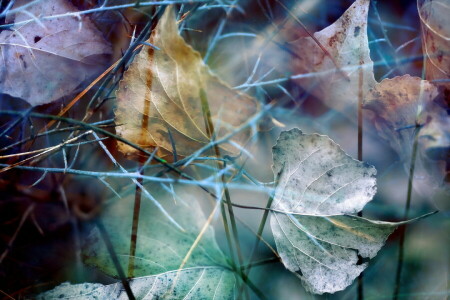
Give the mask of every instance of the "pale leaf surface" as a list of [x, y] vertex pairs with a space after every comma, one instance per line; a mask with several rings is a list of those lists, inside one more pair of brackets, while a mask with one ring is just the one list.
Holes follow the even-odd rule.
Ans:
[[[130, 286], [136, 299], [140, 300], [161, 299], [218, 299], [235, 299], [235, 278], [232, 272], [225, 269], [213, 267], [198, 267], [182, 270], [179, 274], [175, 286], [171, 287], [177, 275], [177, 271], [173, 271], [152, 276], [140, 277], [130, 280]], [[74, 284], [64, 283], [51, 290], [37, 296], [37, 299], [78, 299], [83, 300], [106, 299], [114, 299], [127, 300], [128, 296], [123, 288], [121, 283], [106, 285], [92, 283]]]
[[296, 54], [291, 64], [295, 74], [320, 73], [315, 76], [307, 78], [297, 79], [297, 83], [307, 90], [329, 107], [343, 113], [352, 119], [356, 121], [357, 112], [358, 95], [360, 88], [360, 73], [363, 81], [361, 86], [363, 97], [375, 83], [373, 68], [373, 63], [370, 57], [367, 32], [367, 20], [370, 0], [356, 0], [344, 14], [333, 24], [318, 32], [314, 33], [314, 36], [333, 58], [342, 72], [338, 71], [334, 63], [311, 37], [302, 38], [292, 44]]
[[326, 136], [315, 134], [303, 134], [299, 129], [293, 129], [282, 133], [273, 149], [273, 170], [275, 174], [281, 173], [272, 208], [283, 212], [316, 215], [339, 215], [359, 212], [372, 198], [376, 192], [375, 168], [350, 157], [336, 144]]
[[[78, 19], [74, 17], [62, 17], [49, 20], [33, 21], [24, 25], [14, 26], [9, 30], [3, 30], [0, 34], [0, 92], [24, 99], [34, 106], [51, 102], [71, 94], [76, 91], [83, 82], [94, 77], [104, 70], [112, 52], [111, 47], [87, 16], [82, 16]], [[9, 22], [19, 22], [29, 20], [34, 16], [38, 18], [44, 16], [50, 16], [78, 11], [69, 1], [61, 0], [54, 1], [39, 1], [16, 14], [7, 16]], [[14, 8], [19, 8], [28, 1], [16, 1]]]
[[359, 212], [367, 202], [371, 200], [376, 191], [375, 168], [364, 163], [353, 159], [328, 137], [315, 134], [304, 134], [298, 129], [282, 132], [273, 150], [274, 172], [279, 178], [272, 206], [273, 211], [270, 221], [278, 251], [286, 268], [298, 275], [306, 289], [314, 293], [332, 293], [345, 289], [368, 265], [359, 260], [373, 258], [382, 246], [389, 235], [399, 223], [377, 222], [345, 214]]

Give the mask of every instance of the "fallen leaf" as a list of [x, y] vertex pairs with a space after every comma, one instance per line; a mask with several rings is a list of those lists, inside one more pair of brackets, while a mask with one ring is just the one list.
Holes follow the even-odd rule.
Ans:
[[[137, 244], [134, 260], [134, 275], [138, 277], [165, 273], [179, 268], [184, 258], [206, 221], [197, 198], [202, 196], [193, 189], [174, 189], [173, 194], [166, 192], [160, 185], [145, 185], [146, 189], [151, 192], [168, 213], [185, 231], [180, 230], [172, 223], [168, 222], [166, 218], [154, 204], [144, 197], [141, 202]], [[119, 260], [124, 270], [128, 269], [134, 200], [134, 194], [131, 193], [106, 209], [102, 216], [102, 220], [107, 230]], [[213, 228], [208, 228], [200, 242], [187, 262], [184, 268], [203, 267], [227, 267], [224, 257], [215, 240]], [[84, 262], [99, 269], [110, 276], [117, 276], [116, 268], [112, 263], [106, 247], [97, 229], [91, 232], [85, 243], [82, 253]]]
[[425, 69], [426, 73], [425, 75], [427, 80], [436, 82], [436, 84], [444, 87], [446, 91], [445, 93], [447, 97], [450, 97], [450, 20], [448, 17], [450, 13], [450, 4], [444, 0], [418, 0], [418, 9], [422, 27], [422, 39], [423, 49], [426, 59]]
[[[201, 194], [192, 189], [181, 188], [165, 189], [156, 184], [144, 186], [151, 192], [157, 191], [157, 200], [182, 227], [184, 231], [167, 221], [153, 203], [144, 198], [141, 202], [136, 251], [134, 258], [134, 273], [137, 277], [129, 281], [130, 286], [136, 299], [216, 299], [234, 299], [236, 280], [216, 242], [213, 229], [209, 227], [183, 267], [179, 269], [183, 260], [206, 221], [197, 199]], [[102, 215], [102, 219], [122, 268], [126, 271], [129, 262], [130, 240], [134, 202], [134, 193], [123, 194], [123, 198], [109, 205]], [[107, 285], [88, 283], [74, 285], [65, 283], [37, 296], [38, 299], [128, 299], [121, 283]], [[93, 229], [86, 241], [82, 253], [85, 263], [97, 268], [110, 276], [117, 277], [117, 273], [98, 230]]]
[[[217, 296], [221, 299], [234, 299], [235, 278], [232, 272], [222, 268], [206, 267], [199, 267], [182, 270], [173, 289], [172, 284], [177, 275], [175, 270], [157, 275], [141, 277], [130, 280], [130, 286], [136, 299], [142, 300], [159, 299], [216, 299]], [[47, 300], [48, 299], [79, 299], [83, 300], [106, 299], [120, 299], [125, 300], [129, 299], [125, 291], [120, 283], [107, 285], [87, 283], [72, 285], [68, 283], [64, 283], [51, 290], [37, 296], [37, 299]], [[167, 295], [167, 291], [172, 291], [172, 297]]]
[[450, 121], [449, 114], [446, 108], [435, 104], [432, 109], [424, 111], [421, 118], [425, 122], [423, 127], [419, 133], [419, 142], [423, 154], [431, 160], [442, 161], [450, 161], [449, 154], [450, 156]]
[[387, 238], [400, 223], [394, 223], [374, 221], [354, 216], [346, 215], [361, 211], [365, 204], [370, 201], [376, 192], [375, 168], [364, 163], [353, 159], [328, 137], [315, 134], [303, 134], [298, 128], [281, 133], [277, 143], [273, 148], [273, 171], [279, 178], [272, 206], [271, 225], [278, 252], [285, 267], [298, 276], [308, 291], [319, 294], [336, 292], [345, 289], [369, 265], [363, 259], [373, 258], [384, 244]]
[[414, 129], [406, 127], [414, 127], [419, 120], [420, 106], [423, 108], [432, 102], [432, 101], [438, 94], [437, 88], [433, 85], [426, 81], [423, 81], [419, 78], [408, 75], [404, 75], [390, 79], [385, 79], [376, 85], [365, 98], [364, 104], [364, 108], [367, 112], [366, 116], [372, 120], [377, 129], [379, 135], [390, 144], [393, 149], [398, 153], [400, 157], [409, 157], [412, 150], [414, 135]]
[[[122, 125], [117, 128], [117, 133], [126, 139], [145, 148], [152, 148], [159, 147], [161, 155], [167, 155], [176, 151], [178, 155], [187, 156], [202, 146], [210, 142], [210, 133], [207, 128], [207, 119], [204, 115], [205, 108], [201, 101], [208, 102], [215, 134], [217, 140], [235, 130], [252, 116], [257, 111], [257, 104], [255, 99], [232, 89], [211, 72], [208, 66], [204, 64], [199, 53], [186, 43], [178, 32], [174, 11], [172, 7], [168, 7], [152, 34], [148, 42], [156, 46], [159, 50], [146, 45], [142, 49], [126, 72], [117, 92], [116, 122]], [[233, 142], [240, 143], [245, 142], [249, 134], [249, 130], [243, 130], [234, 137]], [[123, 143], [119, 143], [119, 150], [126, 154], [134, 154], [136, 150]], [[235, 146], [226, 143], [221, 145], [222, 149], [233, 154], [240, 152]]]
[[[32, 18], [77, 12], [76, 8], [66, 0], [56, 0], [54, 1], [39, 1], [7, 17], [7, 21], [16, 23], [33, 20], [25, 24], [16, 25], [0, 33], [0, 52], [2, 58], [0, 62], [0, 92], [24, 99], [33, 106], [49, 103], [73, 93], [81, 87], [79, 85], [103, 71], [111, 53], [111, 47], [92, 23], [87, 16], [76, 17], [72, 16], [61, 17], [36, 21]], [[16, 1], [13, 8], [17, 9], [28, 2], [26, 1]]]
[[[291, 48], [295, 53], [292, 59], [291, 67], [295, 76], [300, 76], [295, 81], [306, 90], [319, 99], [329, 107], [346, 115], [352, 120], [356, 120], [359, 92], [364, 97], [370, 88], [376, 84], [373, 71], [373, 63], [370, 57], [370, 51], [368, 46], [367, 27], [367, 19], [370, 0], [357, 0], [350, 7], [336, 22], [322, 30], [312, 34], [329, 55], [310, 37], [301, 38], [291, 44]], [[313, 76], [301, 78], [302, 76], [312, 72]]]
[[379, 136], [383, 138], [396, 151], [406, 170], [408, 171], [411, 163], [416, 124], [421, 126], [418, 139], [420, 155], [416, 156], [414, 188], [420, 195], [431, 198], [445, 184], [444, 180], [447, 174], [446, 165], [448, 160], [450, 145], [448, 113], [444, 106], [439, 105], [438, 88], [426, 80], [408, 75], [404, 75], [390, 79], [385, 79], [375, 86], [366, 97], [364, 104], [366, 115], [372, 121], [376, 128]]

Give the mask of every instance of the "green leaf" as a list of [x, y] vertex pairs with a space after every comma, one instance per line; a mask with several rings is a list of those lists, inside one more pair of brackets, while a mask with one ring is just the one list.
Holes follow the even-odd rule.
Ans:
[[[167, 220], [153, 202], [142, 198], [136, 252], [134, 259], [134, 273], [137, 277], [129, 281], [134, 296], [139, 299], [234, 299], [236, 280], [216, 242], [213, 229], [208, 227], [198, 245], [194, 249], [183, 269], [179, 270], [183, 260], [206, 222], [206, 219], [197, 200], [202, 194], [193, 188], [177, 188], [173, 189], [154, 184], [144, 186], [156, 196], [158, 201], [183, 228], [184, 232]], [[102, 219], [123, 269], [127, 269], [129, 260], [130, 240], [134, 202], [134, 192], [110, 205], [103, 214]], [[37, 299], [66, 299], [70, 298], [83, 299], [128, 299], [121, 283], [107, 285], [88, 283], [74, 285], [64, 283], [54, 289], [39, 295]], [[116, 278], [117, 272], [98, 230], [94, 228], [87, 240], [83, 252], [84, 262]]]
[[381, 248], [388, 237], [400, 223], [393, 223], [373, 221], [347, 214], [359, 212], [372, 198], [376, 191], [375, 168], [364, 163], [353, 159], [328, 137], [315, 134], [304, 134], [298, 129], [282, 132], [273, 150], [274, 173], [279, 175], [279, 181], [272, 206], [271, 226], [278, 251], [286, 268], [298, 275], [306, 289], [314, 293], [332, 293], [345, 289], [369, 265], [362, 260], [373, 258]]
[[[146, 185], [145, 187], [177, 222], [183, 228], [184, 232], [168, 221], [161, 213], [152, 202], [145, 198], [141, 200], [140, 212], [134, 269], [134, 276], [142, 276], [158, 274], [178, 269], [191, 246], [206, 222], [204, 215], [197, 199], [202, 197], [201, 193], [194, 189], [182, 188], [166, 191], [159, 185]], [[103, 222], [109, 234], [113, 245], [123, 269], [127, 270], [128, 266], [134, 202], [134, 192], [107, 208], [102, 217]], [[216, 242], [213, 228], [208, 228], [187, 262], [184, 268], [219, 266], [228, 267], [224, 257]], [[97, 268], [111, 276], [117, 276], [117, 272], [111, 260], [106, 247], [98, 230], [94, 228], [86, 242], [83, 251], [84, 262]]]
[[[130, 281], [130, 285], [136, 299], [234, 299], [235, 278], [232, 272], [222, 268], [214, 267], [194, 267], [196, 268], [185, 269], [181, 271], [174, 287], [171, 287], [177, 272], [173, 271], [152, 276], [148, 276], [136, 278]], [[128, 298], [125, 291], [119, 283], [107, 285], [87, 283], [72, 285], [68, 283], [63, 283], [54, 289], [39, 295], [36, 299], [78, 299], [83, 300], [106, 299], [120, 299], [127, 300]], [[167, 291], [171, 291], [170, 295]]]

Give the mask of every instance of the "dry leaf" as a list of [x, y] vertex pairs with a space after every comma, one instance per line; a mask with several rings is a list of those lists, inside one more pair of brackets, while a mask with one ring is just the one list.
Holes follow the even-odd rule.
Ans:
[[434, 109], [427, 110], [422, 114], [422, 118], [425, 122], [424, 126], [419, 133], [419, 141], [423, 152], [429, 159], [434, 160], [450, 161], [449, 154], [450, 156], [450, 119], [446, 109], [437, 105], [433, 105]]
[[[175, 150], [178, 155], [187, 156], [210, 141], [210, 137], [206, 127], [207, 119], [204, 115], [202, 105], [202, 98], [208, 102], [217, 140], [235, 130], [252, 116], [257, 111], [257, 105], [254, 99], [232, 89], [213, 74], [203, 62], [200, 54], [185, 42], [178, 32], [174, 11], [172, 7], [168, 7], [148, 41], [161, 50], [157, 50], [145, 45], [123, 77], [117, 95], [116, 123], [123, 124], [117, 128], [118, 134], [130, 141], [146, 148], [159, 147], [161, 156], [173, 152], [171, 140], [175, 143]], [[248, 131], [242, 131], [232, 140], [237, 143], [243, 143], [248, 136]], [[135, 150], [123, 143], [119, 143], [119, 150], [126, 154], [134, 154]], [[230, 144], [222, 144], [221, 147], [228, 152], [237, 153], [237, 148]]]
[[[140, 300], [165, 299], [216, 299], [218, 296], [221, 299], [235, 299], [236, 287], [236, 280], [232, 271], [226, 269], [215, 267], [198, 267], [181, 270], [177, 275], [177, 270], [166, 272], [158, 275], [139, 277], [130, 280], [129, 284], [134, 296]], [[129, 299], [121, 283], [117, 283], [106, 285], [94, 283], [71, 284], [66, 282], [47, 292], [37, 295], [36, 299], [40, 300], [61, 299], [93, 300], [106, 299], [127, 300]], [[175, 286], [171, 286], [177, 277]], [[172, 289], [172, 295], [168, 294]]]
[[[314, 33], [314, 36], [333, 58], [341, 71], [337, 70], [336, 65], [319, 45], [310, 37], [302, 38], [291, 44], [296, 54], [291, 64], [294, 74], [304, 74], [318, 72], [316, 76], [296, 80], [297, 83], [328, 106], [346, 115], [355, 121], [360, 87], [363, 97], [376, 83], [373, 72], [373, 63], [370, 58], [367, 33], [367, 19], [370, 0], [357, 0], [336, 22], [321, 31]], [[360, 76], [361, 74], [362, 85], [360, 86]]]
[[[137, 237], [133, 273], [136, 277], [130, 281], [130, 285], [137, 299], [204, 299], [213, 299], [215, 294], [221, 299], [232, 299], [235, 292], [236, 279], [216, 241], [215, 233], [212, 227], [207, 228], [197, 246], [192, 252], [182, 269], [183, 260], [207, 221], [200, 204], [204, 195], [196, 189], [176, 185], [171, 189], [164, 190], [160, 184], [146, 184], [144, 188], [149, 189], [162, 207], [182, 226], [184, 232], [168, 220], [151, 201], [142, 201], [140, 208], [139, 229]], [[124, 192], [119, 200], [111, 199], [110, 204], [102, 214], [102, 221], [107, 231], [122, 268], [126, 271], [130, 261], [130, 234], [133, 222], [134, 193]], [[62, 294], [65, 300], [83, 293], [84, 299], [128, 299], [120, 284], [104, 285], [85, 283], [78, 285], [63, 284], [41, 295], [38, 299], [51, 299]], [[117, 268], [112, 262], [107, 248], [99, 231], [95, 228], [90, 233], [83, 246], [82, 256], [85, 263], [102, 271], [109, 276], [117, 277]], [[171, 295], [165, 294], [171, 290], [174, 280], [178, 276]]]
[[[111, 47], [91, 22], [87, 16], [75, 17], [71, 16], [39, 21], [31, 21], [30, 23], [14, 26], [9, 30], [3, 30], [0, 34], [0, 51], [1, 55], [0, 68], [0, 92], [24, 99], [34, 106], [51, 102], [76, 91], [82, 83], [103, 71], [111, 53]], [[39, 1], [13, 15], [7, 15], [7, 21], [16, 23], [44, 16], [50, 16], [78, 11], [75, 7], [66, 0], [56, 0], [54, 1]], [[14, 8], [19, 8], [28, 1], [16, 1]]]
[[419, 132], [419, 148], [422, 154], [416, 159], [415, 178], [415, 190], [425, 196], [432, 196], [443, 183], [446, 172], [446, 164], [450, 147], [449, 140], [449, 124], [447, 111], [437, 103], [438, 89], [427, 81], [407, 75], [389, 79], [383, 80], [368, 94], [364, 104], [366, 111], [366, 116], [372, 120], [380, 136], [391, 145], [405, 165], [405, 169], [409, 170], [414, 140], [416, 122], [423, 126]]
[[298, 128], [281, 133], [277, 143], [273, 148], [274, 174], [280, 174], [272, 206], [271, 225], [278, 251], [286, 268], [295, 273], [302, 281], [306, 289], [314, 293], [332, 293], [344, 289], [367, 267], [368, 263], [360, 263], [358, 259], [373, 258], [384, 244], [387, 238], [400, 223], [374, 221], [346, 214], [359, 212], [367, 202], [371, 201], [376, 192], [375, 168], [350, 157], [328, 137], [315, 134], [303, 134]]
[[[139, 277], [159, 274], [169, 271], [177, 270], [207, 220], [199, 203], [205, 198], [194, 188], [175, 186], [172, 190], [166, 191], [160, 184], [146, 184], [145, 188], [150, 191], [167, 213], [177, 222], [178, 226], [168, 221], [166, 216], [161, 214], [161, 210], [147, 199], [143, 200], [140, 207], [139, 229], [134, 260], [134, 276]], [[130, 234], [133, 221], [134, 193], [123, 193], [121, 199], [110, 205], [102, 214], [102, 220], [110, 236], [111, 241], [118, 256], [118, 261], [126, 271], [130, 257]], [[226, 267], [227, 263], [223, 258], [223, 254], [217, 244], [213, 228], [209, 227], [205, 232], [197, 247], [193, 250], [192, 255], [186, 263], [184, 268], [203, 267]], [[94, 228], [87, 238], [82, 251], [83, 262], [100, 270], [108, 275], [117, 277], [117, 270], [110, 258], [109, 253], [98, 230]], [[185, 230], [182, 232], [179, 225]]]
[[409, 75], [405, 75], [389, 79], [385, 79], [375, 86], [366, 97], [364, 104], [364, 108], [369, 112], [367, 116], [372, 119], [378, 131], [378, 134], [389, 143], [394, 150], [401, 156], [407, 156], [405, 152], [411, 153], [414, 135], [413, 129], [401, 129], [410, 126], [414, 126], [418, 120], [419, 109], [419, 105], [425, 106], [430, 103], [438, 94], [437, 88], [428, 82], [424, 81], [417, 77], [413, 77]]
[[445, 87], [447, 97], [450, 97], [450, 18], [448, 17], [450, 14], [450, 3], [446, 0], [418, 0], [418, 9], [422, 27], [422, 40], [424, 53], [427, 59], [426, 70], [426, 80], [436, 80], [438, 84]]

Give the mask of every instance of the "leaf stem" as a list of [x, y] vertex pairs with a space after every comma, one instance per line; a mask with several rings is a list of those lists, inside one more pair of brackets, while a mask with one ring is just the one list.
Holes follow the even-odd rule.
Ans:
[[[139, 184], [136, 184], [135, 197], [133, 212], [132, 226], [132, 230], [130, 238], [130, 252], [128, 264], [128, 277], [130, 278], [134, 277], [134, 263], [136, 251], [137, 239], [138, 230], [139, 222], [139, 217], [141, 202], [141, 196], [142, 192], [140, 187], [143, 183], [143, 178], [138, 178], [137, 180]], [[144, 170], [141, 169], [140, 173], [143, 175]], [[142, 167], [142, 161], [141, 164]]]
[[[258, 248], [260, 242], [260, 238], [262, 235], [267, 219], [274, 197], [274, 191], [269, 198], [266, 205], [257, 233], [255, 243], [252, 249], [249, 262], [245, 267], [244, 275], [248, 276], [250, 275], [251, 269], [254, 263], [253, 262], [255, 258], [257, 248]], [[279, 178], [280, 178], [281, 172], [277, 175], [277, 177], [275, 181], [275, 186], [277, 186]], [[239, 297], [242, 291], [241, 289], [238, 293]]]
[[96, 222], [96, 225], [99, 230], [101, 236], [107, 248], [109, 254], [111, 258], [116, 269], [123, 286], [129, 299], [131, 300], [135, 300], [136, 298], [134, 296], [128, 281], [123, 270], [113, 246], [108, 233], [101, 220], [99, 218]]
[[[358, 92], [358, 105], [357, 109], [358, 115], [357, 114], [358, 130], [358, 143], [357, 156], [359, 161], [363, 161], [363, 101], [363, 96], [364, 98], [363, 92], [364, 74], [362, 66], [364, 58], [360, 57], [359, 71]], [[357, 300], [364, 300], [364, 289], [363, 273], [362, 271], [358, 277], [357, 294]], [[362, 209], [358, 214], [359, 218], [363, 216]]]
[[[412, 194], [413, 178], [414, 178], [415, 162], [417, 154], [418, 144], [418, 134], [421, 128], [419, 124], [416, 124], [416, 127], [414, 131], [414, 140], [409, 173], [408, 184], [407, 195], [404, 214], [403, 218], [406, 220], [408, 219]], [[397, 300], [399, 296], [400, 288], [401, 277], [403, 266], [404, 250], [404, 246], [406, 229], [406, 225], [400, 228], [400, 233], [399, 248], [397, 265], [395, 281], [394, 293], [392, 299]]]
[[[237, 254], [239, 264], [236, 269], [241, 273], [242, 273], [240, 268], [243, 264], [243, 258], [241, 249], [239, 239], [234, 213], [230, 197], [229, 190], [226, 184], [225, 174], [222, 174], [221, 179], [222, 187], [224, 190], [224, 195], [228, 210], [228, 216], [230, 220], [232, 232], [232, 235]], [[215, 131], [210, 109], [209, 105], [205, 91], [202, 88], [200, 91], [200, 97], [205, 123], [206, 132], [211, 141], [215, 140]], [[226, 220], [225, 206], [222, 201], [221, 207], [222, 217], [224, 221], [225, 231], [229, 230]], [[214, 151], [217, 158], [221, 158], [220, 150], [218, 144], [214, 144]], [[224, 165], [221, 167], [218, 161], [216, 161], [219, 170], [227, 167]], [[241, 278], [246, 282], [245, 277]], [[229, 245], [231, 245], [231, 241], [229, 239]], [[227, 239], [229, 238], [227, 235]]]

